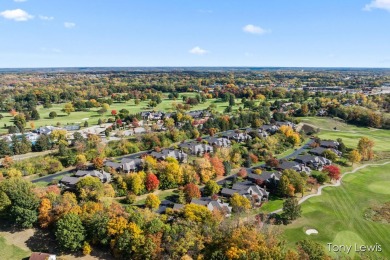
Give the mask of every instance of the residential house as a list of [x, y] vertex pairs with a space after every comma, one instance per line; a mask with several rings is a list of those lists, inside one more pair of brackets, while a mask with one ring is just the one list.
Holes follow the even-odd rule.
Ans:
[[276, 121], [275, 124], [277, 127], [286, 126], [288, 126], [294, 129], [296, 128], [296, 125], [293, 123], [289, 121]]
[[187, 162], [188, 158], [188, 155], [182, 151], [180, 150], [168, 149], [164, 149], [160, 151], [162, 152], [156, 152], [154, 151], [150, 153], [150, 155], [158, 160], [164, 160], [168, 157], [170, 157], [174, 158], [180, 162]]
[[343, 153], [339, 151], [339, 150], [331, 148], [318, 147], [314, 148], [310, 150], [309, 149], [309, 153], [315, 155], [322, 156], [325, 151], [329, 150], [335, 153], [337, 156], [341, 156], [342, 154]]
[[112, 168], [117, 171], [120, 170], [121, 170], [126, 173], [133, 172], [134, 172], [141, 169], [143, 165], [143, 159], [135, 158], [137, 159], [123, 158], [122, 158], [121, 162], [117, 163], [118, 162], [106, 161], [104, 165]]
[[102, 183], [110, 182], [111, 180], [111, 174], [104, 171], [100, 171], [94, 170], [90, 171], [78, 170], [74, 176], [80, 178], [89, 176], [99, 178]]
[[231, 141], [229, 139], [222, 137], [219, 138], [215, 137], [210, 137], [203, 139], [208, 142], [209, 145], [220, 147], [230, 147], [231, 145]]
[[268, 132], [266, 133], [272, 134], [276, 133], [279, 128], [278, 126], [274, 125], [264, 124], [266, 125], [262, 125], [259, 129], [260, 130], [263, 132]]
[[234, 193], [238, 193], [240, 195], [250, 198], [255, 195], [258, 196], [259, 199], [263, 200], [267, 200], [268, 198], [269, 192], [262, 188], [256, 184], [255, 184], [250, 181], [244, 181], [246, 182], [234, 183], [231, 189], [227, 188], [223, 188], [221, 191], [221, 195], [225, 197], [229, 197], [233, 196]]
[[247, 180], [248, 180], [259, 185], [259, 183], [261, 183], [266, 185], [268, 184], [272, 184], [277, 185], [278, 181], [279, 182], [281, 175], [281, 173], [280, 172], [276, 172], [262, 171], [261, 174], [255, 174], [251, 168], [248, 168], [247, 171], [248, 171], [247, 176]]
[[[212, 200], [209, 198], [205, 198], [197, 199], [193, 198], [191, 201], [191, 204], [194, 204], [204, 206], [208, 208], [211, 211], [217, 210], [225, 213], [226, 215], [224, 216], [230, 216], [232, 211], [232, 207], [230, 207], [228, 203], [222, 203], [221, 200]], [[176, 208], [177, 208], [181, 206], [177, 206]]]
[[192, 142], [186, 142], [179, 144], [179, 146], [182, 149], [187, 149], [191, 154], [196, 155], [202, 155], [206, 153], [213, 153], [213, 147], [207, 144]]
[[77, 183], [80, 179], [81, 178], [76, 177], [64, 176], [59, 182], [60, 186], [70, 189], [71, 189], [75, 188]]
[[318, 170], [322, 170], [323, 167], [327, 165], [331, 165], [332, 161], [328, 159], [321, 156], [307, 155], [301, 155], [296, 157], [295, 161], [311, 168], [311, 169]]
[[291, 161], [281, 160], [278, 167], [275, 168], [280, 171], [291, 169], [294, 170], [298, 172], [305, 172], [306, 174], [310, 174], [311, 170], [311, 169], [303, 164], [293, 161]]
[[248, 140], [250, 140], [253, 138], [250, 135], [244, 132], [245, 133], [230, 131], [226, 133], [222, 136], [230, 140], [235, 140], [237, 142], [244, 142]]
[[337, 141], [329, 140], [321, 140], [320, 143], [320, 147], [328, 148], [337, 149], [338, 149], [339, 143]]
[[52, 132], [53, 131], [57, 129], [59, 129], [59, 128], [52, 126], [42, 126], [35, 130], [36, 133], [41, 134], [50, 135]]

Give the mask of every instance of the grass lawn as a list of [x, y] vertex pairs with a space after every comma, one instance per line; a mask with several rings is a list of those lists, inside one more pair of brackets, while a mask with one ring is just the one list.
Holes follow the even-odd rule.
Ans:
[[[321, 139], [333, 139], [342, 138], [344, 143], [347, 147], [356, 148], [358, 142], [361, 137], [365, 136], [375, 141], [374, 151], [385, 152], [390, 152], [390, 146], [387, 144], [390, 143], [390, 131], [381, 129], [370, 128], [364, 127], [359, 127], [347, 124], [338, 120], [330, 118], [322, 117], [308, 117], [306, 118], [300, 118], [302, 122], [317, 126], [321, 129], [318, 135]], [[337, 126], [337, 131], [332, 129]]]
[[[166, 190], [164, 191], [159, 191], [158, 194], [156, 194], [160, 200], [161, 201], [166, 200], [164, 199], [171, 200], [178, 195], [174, 191], [170, 190]], [[133, 204], [136, 205], [144, 205], [146, 200], [146, 196], [148, 195], [145, 195], [143, 199], [138, 200]]]
[[8, 244], [6, 240], [2, 237], [0, 235], [0, 257], [1, 259], [14, 260], [19, 260], [27, 257], [30, 256], [30, 252], [24, 250], [14, 245], [12, 245]]
[[[282, 227], [284, 231], [284, 236], [289, 246], [294, 247], [297, 241], [305, 239], [311, 239], [323, 245], [328, 253], [327, 243], [350, 245], [375, 245], [376, 242], [382, 246], [383, 252], [370, 252], [366, 254], [373, 259], [377, 259], [381, 257], [384, 259], [390, 259], [390, 225], [371, 221], [364, 218], [364, 213], [366, 209], [373, 205], [377, 205], [390, 201], [390, 194], [389, 190], [390, 178], [390, 164], [383, 166], [371, 166], [349, 175], [345, 176], [340, 187], [329, 187], [324, 189], [321, 196], [311, 198], [302, 204], [302, 217], [287, 226]], [[309, 236], [304, 233], [308, 228], [313, 228], [318, 230], [319, 234]], [[351, 252], [349, 256], [355, 258], [360, 258], [359, 253]], [[331, 256], [336, 257], [336, 253], [331, 253]]]

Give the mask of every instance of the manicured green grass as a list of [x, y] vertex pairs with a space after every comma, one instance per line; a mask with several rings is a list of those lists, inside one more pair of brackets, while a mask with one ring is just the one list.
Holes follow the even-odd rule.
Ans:
[[[382, 253], [370, 252], [366, 254], [375, 259], [382, 257], [385, 259], [390, 259], [390, 225], [371, 221], [364, 218], [364, 211], [372, 205], [381, 204], [390, 201], [390, 192], [383, 192], [389, 189], [390, 175], [390, 164], [383, 166], [371, 166], [349, 175], [345, 176], [340, 187], [329, 187], [323, 190], [321, 196], [311, 198], [302, 204], [302, 217], [287, 226], [283, 227], [284, 232], [284, 236], [289, 246], [294, 247], [296, 242], [300, 240], [309, 239], [321, 243], [328, 252], [327, 243], [336, 243], [346, 245], [375, 245], [375, 243], [381, 244], [383, 251]], [[319, 235], [306, 235], [305, 231], [310, 228], [318, 229]], [[358, 253], [352, 252], [349, 256], [359, 258]], [[332, 257], [336, 257], [336, 254], [331, 252]]]
[[1, 259], [14, 260], [19, 260], [27, 257], [31, 254], [29, 252], [22, 249], [14, 245], [12, 245], [8, 244], [4, 237], [0, 237], [0, 257]]
[[[390, 146], [387, 144], [390, 143], [390, 131], [387, 130], [353, 126], [342, 122], [338, 120], [325, 117], [308, 117], [306, 118], [301, 118], [301, 122], [315, 125], [321, 129], [318, 135], [321, 139], [334, 139], [341, 138], [346, 146], [350, 148], [356, 148], [360, 138], [365, 136], [375, 141], [374, 151], [383, 152], [390, 152]], [[333, 127], [337, 127], [337, 131], [333, 130]]]
[[283, 202], [284, 200], [280, 198], [272, 198], [272, 196], [269, 200], [269, 201], [262, 205], [262, 206], [259, 211], [261, 212], [268, 213], [272, 212], [279, 209], [283, 207]]

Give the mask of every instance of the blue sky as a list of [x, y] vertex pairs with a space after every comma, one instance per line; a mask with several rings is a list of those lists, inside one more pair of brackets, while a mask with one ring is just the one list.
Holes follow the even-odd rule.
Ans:
[[19, 67], [68, 67], [91, 66], [288, 66], [327, 67], [390, 67], [390, 0], [179, 0], [22, 0], [0, 0], [0, 68]]

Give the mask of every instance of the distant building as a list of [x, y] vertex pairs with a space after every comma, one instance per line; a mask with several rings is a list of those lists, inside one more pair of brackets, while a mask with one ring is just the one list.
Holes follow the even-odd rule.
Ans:
[[220, 147], [230, 147], [231, 145], [231, 141], [229, 139], [222, 137], [219, 138], [215, 137], [210, 137], [203, 139], [210, 145]]

